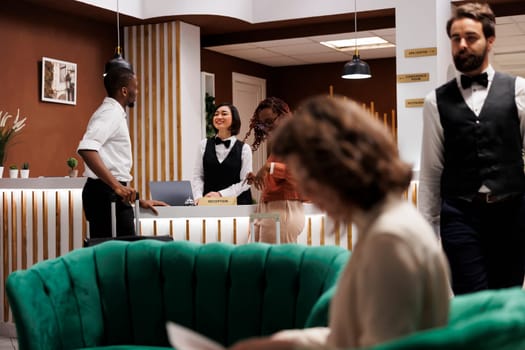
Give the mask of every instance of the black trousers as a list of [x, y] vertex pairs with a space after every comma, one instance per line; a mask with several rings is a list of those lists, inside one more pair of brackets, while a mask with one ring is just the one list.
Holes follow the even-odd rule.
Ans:
[[[96, 238], [111, 237], [111, 197], [113, 194], [113, 190], [101, 180], [88, 178], [82, 192], [82, 197], [83, 207], [86, 218], [89, 223], [89, 234], [90, 238]], [[135, 235], [134, 218], [133, 208], [129, 203], [125, 203], [121, 200], [117, 198], [116, 205], [116, 222], [117, 236], [126, 236]]]
[[442, 204], [441, 217], [441, 238], [443, 247], [449, 261], [452, 277], [452, 289], [456, 295], [468, 293], [486, 289], [496, 289], [523, 285], [525, 270], [525, 196], [521, 195], [495, 203], [485, 203], [481, 201], [468, 201], [460, 199], [444, 199]]

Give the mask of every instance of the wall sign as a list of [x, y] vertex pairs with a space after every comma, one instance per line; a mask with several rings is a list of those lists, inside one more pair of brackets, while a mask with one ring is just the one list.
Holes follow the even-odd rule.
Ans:
[[236, 205], [237, 203], [237, 198], [235, 197], [203, 197], [199, 199], [198, 205], [201, 206], [207, 206], [226, 205]]
[[397, 76], [397, 82], [399, 83], [418, 82], [425, 81], [429, 81], [429, 73], [415, 73], [413, 74], [401, 74]]
[[424, 103], [424, 98], [417, 98], [415, 99], [406, 99], [405, 102], [405, 108], [412, 108], [419, 107], [423, 107]]
[[427, 56], [436, 56], [437, 54], [437, 48], [435, 47], [430, 47], [428, 48], [422, 48], [406, 49], [404, 52], [406, 58], [418, 57]]

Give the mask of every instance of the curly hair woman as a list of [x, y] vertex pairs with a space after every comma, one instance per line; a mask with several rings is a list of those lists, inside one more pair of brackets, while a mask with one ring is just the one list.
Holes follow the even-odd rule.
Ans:
[[[260, 213], [279, 213], [280, 225], [280, 243], [295, 243], [305, 224], [305, 219], [303, 205], [303, 199], [296, 188], [293, 177], [287, 166], [274, 155], [270, 154], [265, 164], [254, 174], [248, 174], [247, 180], [249, 185], [253, 184], [262, 194], [256, 210]], [[274, 97], [270, 97], [260, 102], [250, 121], [250, 128], [245, 138], [245, 141], [253, 130], [254, 134], [254, 141], [252, 147], [254, 151], [270, 136], [275, 128], [283, 121], [292, 116], [289, 106], [281, 99]], [[276, 239], [275, 222], [270, 219], [260, 219], [255, 222], [255, 241], [275, 243]]]

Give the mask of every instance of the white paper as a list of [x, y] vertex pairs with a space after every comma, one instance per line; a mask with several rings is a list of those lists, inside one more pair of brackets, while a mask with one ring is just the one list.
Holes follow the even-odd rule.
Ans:
[[226, 350], [223, 346], [216, 342], [192, 330], [172, 322], [168, 321], [166, 325], [167, 329], [168, 336], [171, 346], [179, 350]]

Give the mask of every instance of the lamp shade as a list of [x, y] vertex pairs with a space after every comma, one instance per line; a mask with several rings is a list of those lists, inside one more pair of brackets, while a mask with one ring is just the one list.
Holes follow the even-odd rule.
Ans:
[[117, 53], [114, 57], [105, 64], [104, 75], [106, 75], [109, 71], [110, 70], [114, 68], [125, 68], [129, 69], [133, 72], [133, 68], [131, 64], [124, 59], [121, 55]]
[[365, 79], [371, 77], [371, 73], [369, 65], [365, 62], [361, 60], [358, 54], [354, 54], [352, 60], [346, 63], [343, 68], [342, 78], [347, 79]]

